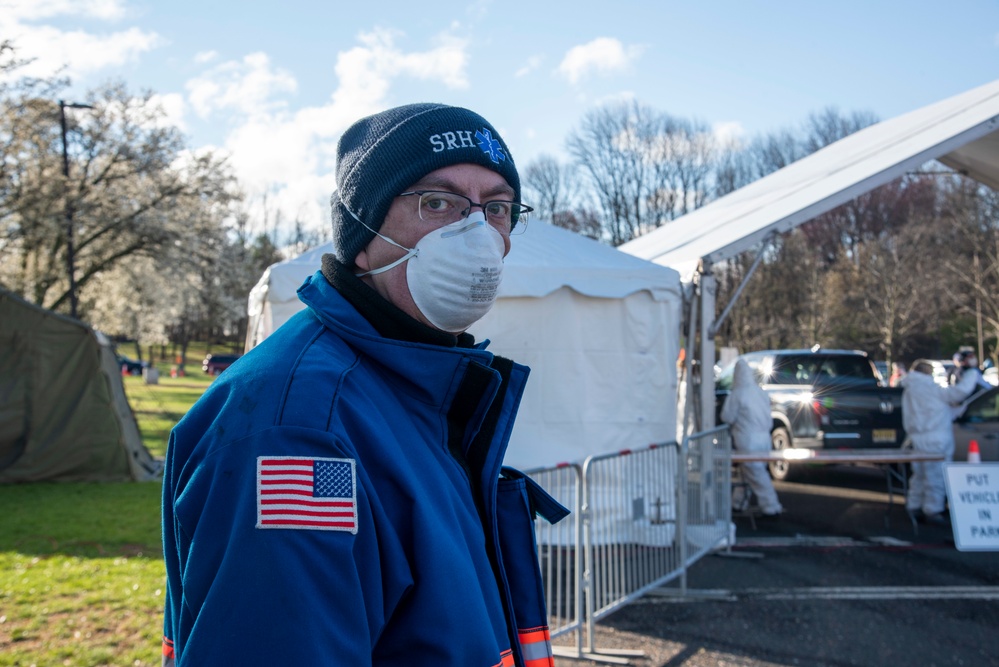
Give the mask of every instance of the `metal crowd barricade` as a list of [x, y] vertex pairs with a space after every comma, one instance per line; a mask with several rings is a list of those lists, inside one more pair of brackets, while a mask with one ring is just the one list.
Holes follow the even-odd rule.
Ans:
[[686, 569], [712, 550], [731, 542], [730, 501], [730, 435], [727, 425], [685, 437], [681, 444], [673, 442], [587, 458], [581, 468], [573, 464], [527, 472], [574, 514], [553, 527], [542, 521], [536, 522], [539, 560], [543, 576], [552, 638], [573, 633], [575, 647], [555, 646], [558, 656], [625, 665], [630, 657], [643, 655], [640, 651], [595, 649], [593, 624], [636, 599], [673, 580], [679, 581], [681, 595], [686, 595]]
[[[582, 468], [577, 464], [562, 464], [555, 467], [531, 470], [526, 473], [573, 513], [554, 526], [542, 520], [535, 521], [539, 563], [542, 574], [551, 638], [567, 635], [573, 636], [576, 655], [582, 652], [583, 606], [582, 578], [583, 574], [582, 526]], [[554, 650], [559, 654], [567, 648], [555, 646]]]
[[665, 582], [681, 574], [683, 560], [677, 547], [682, 513], [678, 501], [677, 479], [680, 458], [678, 444], [673, 442], [587, 458], [583, 465], [584, 490], [583, 509], [585, 561], [583, 583], [585, 590], [586, 650], [579, 657], [594, 661], [627, 664], [627, 656], [639, 656], [641, 652], [598, 649], [594, 647], [594, 623]]
[[679, 581], [681, 594], [686, 595], [686, 570], [703, 556], [720, 546], [730, 548], [734, 538], [734, 528], [731, 522], [731, 434], [728, 424], [685, 437], [681, 445], [682, 456], [686, 463], [686, 473], [680, 477], [681, 500], [684, 505], [683, 514], [685, 518], [681, 525], [684, 568]]

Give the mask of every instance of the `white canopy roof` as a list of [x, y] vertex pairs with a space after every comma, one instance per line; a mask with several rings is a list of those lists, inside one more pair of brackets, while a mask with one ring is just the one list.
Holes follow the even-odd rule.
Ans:
[[686, 277], [703, 257], [709, 264], [721, 261], [751, 248], [773, 232], [784, 232], [935, 159], [987, 185], [999, 189], [999, 80], [869, 127], [855, 133], [666, 225], [620, 246], [620, 250], [676, 269]]
[[526, 234], [510, 238], [512, 243], [498, 297], [543, 297], [563, 287], [567, 287], [584, 296], [599, 298], [622, 298], [640, 291], [648, 291], [656, 301], [679, 296], [679, 277], [674, 270], [663, 271], [661, 267], [613, 249], [580, 235], [547, 223], [532, 221]]

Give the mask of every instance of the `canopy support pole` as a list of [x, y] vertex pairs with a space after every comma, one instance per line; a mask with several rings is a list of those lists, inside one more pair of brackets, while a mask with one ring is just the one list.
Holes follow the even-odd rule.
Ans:
[[754, 261], [732, 296], [730, 300], [722, 312], [714, 322], [710, 325], [709, 336], [713, 339], [726, 319], [729, 313], [734, 306], [748, 282], [755, 272], [763, 258], [765, 251], [776, 234], [772, 233], [764, 238], [756, 257]]
[[701, 318], [700, 325], [702, 335], [699, 380], [700, 386], [701, 430], [709, 430], [715, 426], [714, 366], [715, 360], [715, 346], [712, 327], [716, 302], [717, 282], [711, 271], [711, 264], [703, 259], [699, 268], [700, 288]]
[[684, 298], [687, 306], [686, 323], [688, 329], [684, 359], [684, 394], [683, 399], [684, 407], [682, 436], [686, 436], [701, 430], [699, 423], [700, 415], [699, 411], [694, 411], [695, 401], [694, 360], [698, 315], [698, 291], [696, 286], [692, 283]]

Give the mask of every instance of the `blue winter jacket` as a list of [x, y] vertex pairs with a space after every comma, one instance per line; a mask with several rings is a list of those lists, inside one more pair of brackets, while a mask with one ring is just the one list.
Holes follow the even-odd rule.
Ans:
[[[222, 374], [171, 433], [164, 476], [163, 539], [167, 572], [164, 661], [184, 665], [300, 665], [477, 667], [553, 665], [533, 530], [535, 511], [557, 521], [565, 512], [529, 479], [500, 466], [529, 369], [509, 362], [505, 375], [494, 369], [498, 359], [481, 347], [468, 350], [383, 338], [318, 271], [298, 292], [308, 307]], [[483, 424], [496, 425], [484, 448], [479, 431]], [[455, 412], [468, 416], [458, 424]]]

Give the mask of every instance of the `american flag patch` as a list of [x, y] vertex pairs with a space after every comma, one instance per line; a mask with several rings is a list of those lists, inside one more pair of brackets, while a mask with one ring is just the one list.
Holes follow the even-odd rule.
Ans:
[[357, 503], [355, 463], [354, 459], [286, 457], [258, 457], [257, 476], [257, 528], [305, 529], [343, 531], [357, 534]]

